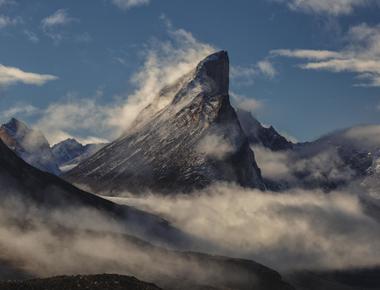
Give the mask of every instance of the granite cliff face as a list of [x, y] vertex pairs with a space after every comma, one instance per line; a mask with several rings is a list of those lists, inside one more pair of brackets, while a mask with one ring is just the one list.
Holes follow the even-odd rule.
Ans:
[[229, 101], [229, 62], [227, 52], [221, 51], [209, 56], [199, 63], [196, 68], [173, 84], [162, 89], [151, 104], [142, 111], [129, 131], [66, 174], [65, 178], [71, 182], [88, 186], [94, 191], [117, 194], [124, 191], [139, 192], [147, 189], [164, 193], [186, 192], [205, 187], [215, 182], [233, 182], [242, 186], [263, 189], [264, 185], [247, 138], [242, 129], [235, 111]]

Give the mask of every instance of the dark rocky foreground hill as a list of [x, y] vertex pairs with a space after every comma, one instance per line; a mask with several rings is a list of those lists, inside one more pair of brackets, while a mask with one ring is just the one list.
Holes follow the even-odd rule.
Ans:
[[[184, 240], [184, 235], [163, 219], [153, 215], [128, 206], [121, 206], [79, 189], [56, 176], [40, 170], [28, 164], [20, 158], [12, 151], [0, 140], [0, 194], [1, 208], [14, 212], [14, 218], [18, 219], [20, 224], [27, 223], [34, 209], [36, 213], [48, 216], [53, 213], [62, 212], [77, 212], [81, 210], [87, 210], [97, 214], [110, 222], [119, 225], [127, 232], [133, 235], [143, 237], [152, 241], [160, 241], [164, 243], [173, 244]], [[65, 227], [65, 220], [60, 220], [63, 224]], [[80, 226], [80, 221], [78, 216], [78, 226]]]
[[238, 118], [229, 98], [229, 62], [227, 52], [221, 51], [209, 56], [199, 63], [196, 68], [173, 84], [162, 89], [150, 105], [143, 110], [128, 132], [64, 175], [69, 182], [87, 186], [93, 191], [101, 193], [139, 192], [147, 189], [164, 193], [186, 192], [205, 187], [215, 182], [233, 182], [245, 187], [265, 188], [258, 168], [256, 164], [254, 154], [250, 148], [248, 140], [241, 127]]
[[[154, 284], [141, 281], [133, 277], [113, 274], [101, 274], [97, 275], [88, 275], [66, 276], [60, 276], [48, 278], [19, 281], [0, 281], [0, 290], [160, 290], [164, 290]], [[177, 281], [178, 285], [164, 289], [169, 290], [219, 290], [236, 289], [234, 288], [218, 288], [210, 286], [189, 285], [186, 281]], [[267, 289], [275, 290], [279, 288], [268, 288]], [[247, 289], [256, 289], [258, 288], [253, 288], [247, 287]]]
[[380, 267], [354, 269], [330, 271], [304, 271], [294, 272], [286, 275], [288, 280], [300, 290], [376, 290], [380, 289]]
[[140, 281], [133, 277], [117, 275], [95, 275], [91, 276], [62, 276], [43, 279], [37, 279], [22, 281], [16, 281], [0, 282], [0, 290], [157, 290], [162, 289], [152, 284]]

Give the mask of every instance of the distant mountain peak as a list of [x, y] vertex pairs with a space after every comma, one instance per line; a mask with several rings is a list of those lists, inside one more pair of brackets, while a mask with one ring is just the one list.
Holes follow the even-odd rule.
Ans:
[[2, 127], [6, 129], [9, 133], [13, 134], [13, 135], [27, 132], [32, 130], [25, 124], [25, 123], [15, 118], [11, 118], [8, 122], [2, 125]]
[[71, 146], [75, 146], [82, 147], [83, 145], [74, 138], [68, 138], [64, 140], [52, 146], [54, 147], [51, 148], [54, 148], [63, 144], [69, 145]]
[[84, 145], [79, 142], [73, 138], [69, 138], [56, 144], [52, 147], [52, 151], [55, 158], [62, 172], [64, 172], [74, 167], [81, 161], [89, 157], [106, 145], [104, 144], [90, 144]]
[[50, 172], [57, 175], [61, 173], [55, 161], [48, 141], [40, 131], [28, 127], [27, 124], [13, 117], [10, 121], [4, 124], [0, 128], [0, 139], [21, 158], [28, 163], [44, 171]]
[[255, 146], [256, 145], [262, 146], [271, 150], [274, 151], [288, 150], [293, 148], [294, 144], [286, 139], [286, 138], [277, 132], [273, 126], [266, 128], [253, 116], [251, 112], [242, 109], [238, 109], [237, 114], [241, 125], [251, 145]]

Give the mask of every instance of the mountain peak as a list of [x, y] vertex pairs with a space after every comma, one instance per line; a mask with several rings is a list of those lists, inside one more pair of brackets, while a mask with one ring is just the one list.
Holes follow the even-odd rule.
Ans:
[[140, 113], [134, 128], [64, 175], [73, 182], [84, 184], [96, 192], [116, 194], [125, 191], [140, 193], [149, 190], [164, 193], [190, 192], [197, 189], [206, 187], [215, 182], [231, 182], [248, 187], [265, 188], [254, 155], [249, 146], [249, 142], [240, 125], [235, 111], [229, 102], [229, 63], [227, 51], [219, 51], [205, 58], [190, 72], [160, 92], [153, 102]]
[[195, 79], [203, 82], [207, 79], [213, 81], [214, 85], [214, 89], [216, 89], [215, 93], [224, 94], [228, 94], [229, 88], [229, 59], [227, 51], [219, 51], [208, 56], [199, 63], [195, 71]]
[[24, 132], [29, 131], [30, 129], [25, 123], [15, 118], [11, 118], [8, 122], [2, 125], [2, 127], [6, 128], [8, 131], [14, 134], [21, 131]]

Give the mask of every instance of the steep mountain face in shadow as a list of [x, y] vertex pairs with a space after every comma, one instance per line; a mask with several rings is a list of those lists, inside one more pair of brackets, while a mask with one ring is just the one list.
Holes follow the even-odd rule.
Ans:
[[57, 163], [61, 171], [65, 172], [73, 168], [77, 165], [82, 161], [88, 158], [94, 154], [102, 148], [108, 144], [88, 144], [84, 145], [80, 143], [76, 140], [72, 138], [70, 138], [56, 144], [52, 148], [52, 152]]
[[77, 188], [54, 175], [39, 170], [26, 163], [13, 152], [0, 140], [0, 198], [4, 207], [8, 203], [20, 208], [15, 208], [15, 212], [21, 211], [18, 217], [20, 223], [26, 222], [31, 210], [36, 208], [48, 216], [56, 211], [65, 211], [79, 209], [83, 209], [96, 212], [98, 214], [121, 226], [121, 228], [133, 235], [140, 236], [155, 241], [175, 245], [178, 241], [180, 245], [185, 240], [185, 236], [178, 230], [169, 225], [166, 221], [160, 218], [128, 206], [120, 206]]
[[205, 187], [215, 182], [233, 182], [245, 187], [254, 187], [263, 189], [264, 185], [252, 151], [249, 146], [248, 140], [241, 127], [235, 111], [230, 103], [228, 92], [229, 86], [229, 62], [227, 53], [222, 51], [209, 56], [199, 63], [195, 70], [184, 76], [175, 83], [163, 89], [150, 105], [144, 109], [128, 132], [64, 175], [70, 182], [87, 186], [96, 192], [117, 194], [124, 191], [139, 192], [149, 189], [156, 192], [167, 193], [187, 192]]
[[255, 146], [262, 146], [269, 149], [273, 151], [289, 150], [293, 148], [294, 144], [289, 141], [275, 130], [273, 126], [271, 126], [268, 128], [264, 127], [257, 119], [252, 116], [251, 112], [246, 111], [241, 109], [237, 109], [237, 115], [241, 125], [245, 133], [248, 138], [250, 145]]
[[24, 123], [14, 118], [12, 118], [8, 123], [4, 124], [0, 127], [0, 139], [21, 158], [31, 165], [41, 170], [58, 175], [61, 173], [53, 155], [49, 144], [47, 140], [41, 132], [30, 128]]

